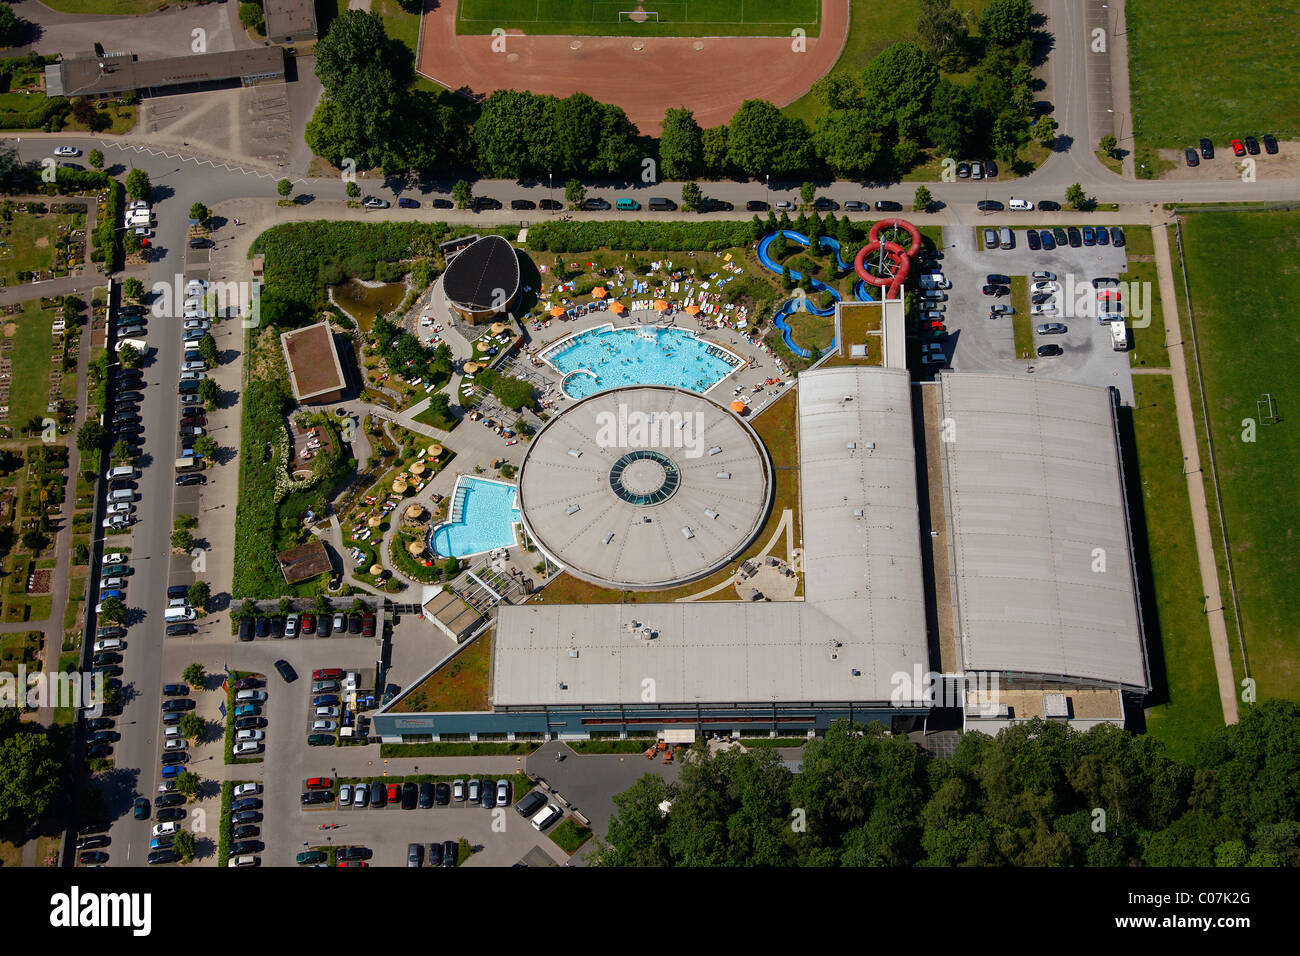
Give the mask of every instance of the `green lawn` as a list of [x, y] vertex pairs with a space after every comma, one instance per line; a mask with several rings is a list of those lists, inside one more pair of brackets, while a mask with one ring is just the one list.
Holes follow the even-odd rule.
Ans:
[[15, 212], [10, 223], [0, 223], [0, 282], [6, 285], [17, 284], [19, 272], [49, 270], [54, 264], [57, 237], [61, 226], [71, 226], [78, 220], [84, 221], [84, 217], [67, 214], [49, 214], [38, 216], [27, 213]]
[[[1257, 681], [1258, 697], [1300, 697], [1300, 659], [1294, 639], [1300, 628], [1300, 611], [1284, 598], [1300, 574], [1300, 549], [1295, 545], [1300, 526], [1300, 499], [1293, 493], [1296, 462], [1300, 460], [1300, 435], [1291, 416], [1297, 398], [1286, 389], [1300, 360], [1300, 340], [1293, 318], [1300, 306], [1300, 274], [1294, 267], [1295, 237], [1300, 228], [1300, 212], [1197, 212], [1186, 216], [1183, 235], [1203, 375], [1227, 533], [1240, 605], [1251, 674]], [[1271, 392], [1281, 416], [1280, 425], [1257, 425], [1253, 441], [1247, 441], [1245, 419], [1261, 420], [1257, 399]], [[1232, 239], [1231, 282], [1224, 282], [1223, 237]], [[1243, 303], [1240, 289], [1268, 290]], [[1190, 334], [1183, 336], [1191, 364]], [[1229, 631], [1235, 650], [1236, 634], [1230, 620]], [[1199, 396], [1193, 391], [1193, 403], [1199, 410]], [[1213, 487], [1207, 489], [1213, 510]]]
[[560, 824], [553, 829], [549, 835], [551, 840], [568, 854], [572, 855], [586, 843], [591, 837], [591, 830], [582, 826], [572, 817], [568, 817]]
[[1174, 403], [1172, 377], [1161, 375], [1134, 379], [1141, 401], [1131, 414], [1133, 445], [1125, 448], [1131, 488], [1141, 488], [1141, 514], [1135, 507], [1133, 516], [1138, 546], [1138, 564], [1144, 587], [1146, 606], [1148, 654], [1156, 687], [1147, 718], [1147, 731], [1164, 741], [1175, 757], [1190, 757], [1196, 743], [1223, 722], [1203, 600]]
[[[876, 55], [895, 42], [916, 38], [915, 27], [921, 0], [896, 0], [890, 3], [883, 3], [878, 0], [851, 0], [849, 33], [842, 52], [833, 69], [857, 73], [862, 70]], [[783, 112], [811, 123], [822, 110], [821, 105], [810, 92], [784, 108]], [[958, 10], [981, 12], [989, 0], [953, 0], [953, 7]]]
[[168, 0], [45, 0], [45, 6], [64, 13], [123, 17], [151, 13], [162, 7]]
[[795, 27], [805, 30], [808, 36], [819, 35], [820, 0], [650, 0], [639, 6], [658, 15], [638, 24], [618, 15], [620, 11], [637, 10], [638, 4], [620, 0], [535, 0], [531, 3], [514, 0], [460, 0], [457, 12], [457, 33], [464, 35], [490, 34], [494, 29], [518, 30], [533, 35], [655, 36], [788, 36]]
[[1014, 310], [1011, 318], [1013, 329], [1014, 357], [1021, 359], [1031, 360], [1034, 355], [1035, 345], [1028, 290], [1028, 279], [1024, 276], [1012, 276], [1010, 302]]
[[1228, 139], [1250, 133], [1272, 132], [1281, 140], [1300, 134], [1300, 100], [1294, 94], [1295, 77], [1300, 71], [1300, 46], [1295, 43], [1296, 6], [1293, 0], [1131, 0], [1126, 4], [1134, 130], [1140, 147], [1169, 148], [1192, 146], [1199, 137], [1209, 137], [1223, 150]]
[[47, 414], [50, 364], [49, 357], [53, 340], [51, 334], [52, 313], [39, 308], [39, 300], [24, 302], [20, 315], [4, 317], [4, 324], [14, 323], [14, 346], [9, 354], [15, 373], [10, 386], [8, 423], [17, 430], [32, 417], [43, 417]]
[[1135, 312], [1137, 286], [1131, 285], [1128, 293], [1130, 313], [1127, 323], [1130, 332], [1131, 346], [1129, 353], [1131, 367], [1169, 367], [1169, 362], [1158, 277], [1151, 243], [1150, 226], [1132, 226], [1125, 228], [1127, 260], [1127, 270], [1121, 278], [1128, 283], [1140, 284], [1141, 300], [1146, 315], [1139, 317]]

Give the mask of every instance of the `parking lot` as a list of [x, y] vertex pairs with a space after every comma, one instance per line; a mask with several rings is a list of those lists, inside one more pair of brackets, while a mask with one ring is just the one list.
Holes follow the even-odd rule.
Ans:
[[1053, 271], [1061, 282], [1084, 282], [1102, 274], [1122, 278], [1126, 268], [1125, 250], [1111, 246], [1059, 247], [1052, 251], [1028, 249], [1023, 228], [1014, 230], [1015, 247], [979, 250], [979, 226], [944, 227], [941, 270], [951, 283], [944, 317], [949, 333], [946, 349], [952, 369], [971, 371], [1024, 372], [1030, 365], [1038, 375], [1097, 386], [1116, 386], [1125, 402], [1132, 404], [1133, 393], [1127, 353], [1113, 350], [1108, 329], [1094, 317], [1033, 316], [1033, 325], [1060, 321], [1068, 326], [1068, 333], [1046, 337], [1035, 335], [1035, 345], [1054, 343], [1064, 348], [1064, 355], [1026, 360], [1015, 357], [1011, 315], [988, 318], [991, 303], [1010, 301], [1005, 297], [995, 299], [981, 294], [988, 273], [1025, 276], [1035, 271]]

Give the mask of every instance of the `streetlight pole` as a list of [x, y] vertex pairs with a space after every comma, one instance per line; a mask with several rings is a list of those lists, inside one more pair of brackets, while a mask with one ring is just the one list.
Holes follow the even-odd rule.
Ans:
[[770, 174], [765, 174], [765, 184], [768, 207], [770, 212], [771, 207], [770, 198]]
[[553, 173], [548, 172], [548, 194], [552, 207], [550, 211], [553, 217], [555, 211], [553, 197]]

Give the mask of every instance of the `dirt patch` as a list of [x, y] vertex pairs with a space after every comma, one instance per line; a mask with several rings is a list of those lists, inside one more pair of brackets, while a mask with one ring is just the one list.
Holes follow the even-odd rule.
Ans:
[[1269, 155], [1263, 152], [1253, 157], [1235, 157], [1227, 143], [1215, 144], [1215, 157], [1210, 160], [1202, 159], [1198, 167], [1188, 167], [1182, 150], [1163, 149], [1158, 151], [1159, 158], [1176, 164], [1161, 178], [1166, 181], [1190, 182], [1201, 181], [1242, 181], [1244, 164], [1247, 159], [1253, 160], [1255, 181], [1264, 181], [1300, 178], [1300, 141], [1280, 142], [1278, 155]]
[[28, 593], [39, 594], [49, 593], [51, 589], [53, 577], [53, 569], [36, 569], [32, 574], [31, 586]]
[[47, 248], [50, 244], [49, 238], [46, 236], [40, 236], [35, 241], [34, 246], [37, 248]]
[[642, 133], [658, 136], [666, 107], [685, 107], [693, 110], [697, 122], [705, 128], [726, 124], [744, 100], [760, 97], [782, 107], [799, 98], [835, 64], [847, 37], [849, 4], [843, 0], [822, 0], [820, 36], [801, 39], [798, 50], [790, 37], [649, 37], [583, 37], [508, 35], [506, 57], [492, 47], [499, 37], [456, 35], [457, 2], [449, 0], [425, 10], [416, 71], [449, 89], [480, 96], [505, 87], [564, 97], [580, 91], [623, 108]]

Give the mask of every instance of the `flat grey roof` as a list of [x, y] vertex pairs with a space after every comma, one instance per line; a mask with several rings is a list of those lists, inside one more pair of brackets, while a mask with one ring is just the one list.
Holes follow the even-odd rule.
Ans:
[[256, 47], [251, 49], [209, 53], [139, 61], [132, 56], [106, 56], [101, 58], [67, 59], [46, 68], [47, 92], [72, 97], [232, 80], [276, 77], [284, 74], [284, 51], [278, 47]]
[[[499, 609], [493, 664], [493, 701], [496, 706], [643, 701], [649, 678], [657, 703], [843, 701], [913, 703], [893, 696], [900, 676], [928, 669], [909, 378], [902, 370], [846, 367], [803, 373], [798, 384], [805, 600], [786, 602], [705, 601], [626, 605], [529, 605]], [[656, 635], [648, 641], [641, 636], [647, 627]]]
[[1111, 399], [1107, 389], [1031, 377], [961, 372], [941, 374], [942, 414], [951, 440], [942, 441], [955, 560], [957, 630], [966, 669], [1054, 676], [1145, 688], [1148, 683]]
[[318, 29], [314, 0], [263, 0], [267, 37], [273, 41], [280, 37], [298, 38], [306, 33], [316, 37]]
[[[608, 586], [631, 588], [663, 588], [702, 577], [732, 561], [760, 530], [767, 514], [772, 490], [767, 456], [757, 436], [734, 413], [693, 392], [662, 386], [640, 386], [607, 390], [580, 401], [546, 424], [533, 439], [519, 467], [519, 506], [527, 531], [546, 554], [581, 578]], [[611, 479], [616, 465], [642, 448], [663, 454], [676, 468], [677, 487], [666, 500], [655, 504], [633, 504], [616, 494]], [[662, 464], [642, 459], [619, 471], [621, 485], [633, 493], [661, 487], [666, 472]], [[645, 424], [645, 435], [638, 435], [638, 415]]]

